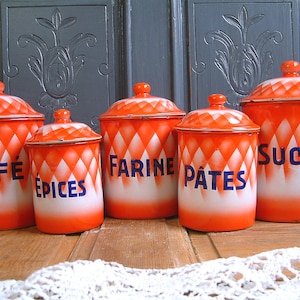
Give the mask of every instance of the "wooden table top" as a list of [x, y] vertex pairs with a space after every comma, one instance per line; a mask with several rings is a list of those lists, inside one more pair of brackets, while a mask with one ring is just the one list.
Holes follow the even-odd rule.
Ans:
[[119, 262], [125, 266], [139, 268], [166, 268], [179, 267], [188, 264], [210, 260], [222, 257], [226, 258], [232, 256], [247, 257], [265, 251], [290, 247], [300, 247], [300, 223], [275, 223], [258, 221], [250, 228], [238, 231], [214, 233], [205, 233], [188, 230], [181, 226], [177, 218], [173, 218], [153, 220], [125, 220], [106, 218], [102, 226], [79, 234], [63, 235], [54, 235], [42, 233], [35, 227], [14, 230], [0, 231], [0, 280], [13, 279], [23, 280], [36, 270], [65, 261], [73, 261], [81, 259], [88, 260], [101, 259], [107, 261]]

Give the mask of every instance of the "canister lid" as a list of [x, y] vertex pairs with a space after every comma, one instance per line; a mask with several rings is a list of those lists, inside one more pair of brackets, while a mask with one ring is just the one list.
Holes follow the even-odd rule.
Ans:
[[187, 114], [175, 128], [180, 131], [184, 130], [189, 131], [212, 132], [231, 132], [235, 133], [244, 132], [257, 132], [261, 129], [259, 126], [253, 123], [247, 115], [239, 111], [225, 107], [226, 97], [221, 94], [213, 94], [208, 97], [208, 101], [210, 104], [209, 108], [194, 110]]
[[245, 98], [241, 101], [241, 105], [251, 102], [277, 101], [300, 100], [300, 78], [299, 74], [300, 68], [300, 63], [296, 61], [290, 60], [285, 62], [281, 64], [281, 69], [283, 76], [278, 78], [272, 79], [265, 81], [260, 84], [251, 92], [249, 96]]
[[44, 115], [36, 111], [27, 103], [22, 99], [18, 97], [5, 94], [4, 91], [5, 87], [4, 83], [0, 81], [0, 120], [14, 119], [18, 119], [22, 118], [23, 119], [40, 118], [44, 119]]
[[159, 118], [177, 116], [184, 116], [185, 112], [177, 107], [173, 102], [167, 99], [159, 97], [153, 96], [150, 94], [151, 88], [150, 84], [143, 82], [141, 82], [134, 85], [133, 89], [135, 96], [117, 101], [103, 114], [99, 118], [100, 120], [109, 119], [124, 118], [131, 119], [154, 118]]
[[55, 110], [54, 114], [55, 123], [45, 125], [39, 128], [33, 135], [33, 136], [26, 141], [26, 145], [47, 144], [62, 144], [84, 142], [92, 141], [101, 140], [101, 135], [96, 133], [88, 126], [82, 123], [72, 122], [70, 118], [70, 111], [64, 109], [60, 109], [56, 111]]

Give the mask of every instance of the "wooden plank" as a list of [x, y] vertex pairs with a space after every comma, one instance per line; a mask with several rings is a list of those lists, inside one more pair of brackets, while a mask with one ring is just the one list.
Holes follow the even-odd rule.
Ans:
[[91, 252], [95, 244], [98, 235], [101, 227], [97, 227], [97, 228], [86, 231], [82, 233], [68, 259], [69, 261], [82, 260], [87, 260], [90, 258]]
[[218, 252], [213, 242], [208, 234], [200, 232], [190, 230], [188, 231], [189, 233], [190, 239], [194, 249], [196, 257], [199, 262], [216, 259], [220, 257]]
[[[154, 220], [126, 220], [106, 218], [98, 234], [92, 250], [89, 256], [89, 260], [101, 259], [108, 261], [119, 262], [125, 266], [137, 268], [166, 268], [177, 267], [196, 262], [197, 260], [194, 254], [189, 238], [185, 229], [180, 226], [177, 219], [170, 219], [166, 220], [162, 219]], [[83, 235], [78, 242], [76, 251], [79, 259], [83, 256], [79, 253], [86, 252], [84, 244], [85, 236]], [[96, 236], [92, 233], [89, 239], [93, 240]], [[73, 261], [76, 258], [75, 253], [72, 257]]]
[[172, 246], [171, 252], [173, 263], [173, 267], [179, 267], [188, 264], [196, 263], [198, 261], [189, 237], [185, 228], [180, 225], [178, 218], [174, 219], [167, 219], [167, 226], [169, 242]]
[[295, 247], [300, 247], [300, 224], [275, 223], [258, 221], [250, 228], [238, 231], [214, 233], [205, 233], [188, 230], [181, 226], [176, 218], [153, 220], [122, 220], [106, 218], [102, 226], [85, 232], [80, 235], [53, 235], [41, 233], [36, 227], [14, 230], [0, 231], [0, 280], [13, 279], [24, 279], [37, 269], [68, 260], [87, 259], [94, 260], [99, 258], [108, 261], [115, 261], [129, 267], [144, 268], [170, 268], [217, 258], [235, 256], [245, 257], [262, 252], [280, 248]]
[[0, 280], [13, 279], [18, 279], [23, 280], [33, 272], [43, 267], [59, 263], [64, 261], [67, 259], [76, 243], [79, 236], [77, 235], [53, 235], [41, 233], [35, 226], [27, 228], [16, 230], [0, 231]]
[[253, 226], [244, 230], [219, 233], [210, 233], [208, 234], [221, 257], [226, 257], [234, 256], [245, 257], [257, 254], [261, 252], [273, 250], [281, 248], [300, 247], [300, 224], [296, 223], [277, 223], [257, 221]]

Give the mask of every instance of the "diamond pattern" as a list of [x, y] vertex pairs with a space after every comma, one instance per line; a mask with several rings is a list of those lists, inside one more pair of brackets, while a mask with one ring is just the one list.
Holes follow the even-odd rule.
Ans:
[[299, 77], [289, 77], [285, 78], [283, 77], [281, 78], [271, 79], [264, 82], [257, 86], [248, 97], [243, 100], [247, 102], [250, 98], [251, 100], [260, 99], [264, 100], [269, 99], [291, 99], [299, 98], [300, 94], [299, 93], [299, 83], [300, 85]]
[[[263, 150], [267, 152], [272, 161], [273, 156], [272, 152], [272, 148], [276, 149], [277, 160], [281, 160], [281, 156], [280, 149], [283, 148], [287, 149], [286, 154], [286, 162], [284, 165], [284, 175], [287, 181], [294, 171], [290, 166], [288, 154], [290, 149], [294, 147], [299, 147], [300, 143], [300, 127], [299, 123], [300, 107], [296, 102], [290, 101], [279, 105], [275, 105], [271, 103], [259, 103], [251, 105], [246, 105], [243, 109], [256, 123], [261, 124], [261, 131], [259, 135], [259, 143], [270, 145]], [[280, 166], [275, 166], [273, 162], [265, 165], [258, 165], [258, 172], [261, 176], [263, 168], [267, 183], [271, 177], [276, 177], [276, 171]], [[264, 158], [258, 158], [264, 161]]]
[[71, 123], [61, 124], [55, 124], [57, 123], [45, 125], [38, 130], [27, 142], [30, 143], [56, 143], [61, 141], [67, 141], [76, 142], [77, 140], [100, 139], [101, 137], [96, 133], [88, 126], [82, 123], [72, 122]]
[[[177, 137], [174, 127], [186, 113], [179, 109], [171, 100], [150, 96], [150, 85], [141, 83], [134, 86], [134, 91], [136, 96], [128, 99], [124, 99], [116, 102], [99, 118], [101, 135], [103, 136], [103, 150], [102, 154], [103, 162], [104, 193], [107, 203], [107, 207], [108, 213], [112, 213], [112, 211], [119, 210], [116, 214], [123, 217], [126, 216], [148, 218], [167, 216], [174, 215], [177, 210]], [[126, 177], [125, 174], [120, 177], [110, 174], [110, 164], [109, 159], [110, 155], [117, 155], [119, 159], [125, 159], [127, 164], [130, 164], [133, 159], [141, 160], [144, 164], [143, 172], [144, 176], [138, 174], [134, 177]], [[167, 158], [174, 158], [174, 174], [154, 176], [153, 163], [154, 159], [163, 159], [165, 164]], [[150, 168], [147, 169], [147, 163], [150, 159]], [[136, 211], [128, 215], [128, 211]], [[115, 209], [112, 207], [114, 202], [116, 206]], [[150, 176], [147, 175], [150, 169]], [[124, 196], [127, 200], [124, 203]]]
[[[245, 170], [244, 178], [252, 188], [256, 188], [256, 174], [257, 140], [257, 134], [247, 135], [249, 134], [208, 134], [196, 132], [192, 133], [186, 132], [178, 132], [178, 139], [179, 180], [179, 188], [184, 188], [184, 165], [192, 165], [196, 171], [201, 167], [207, 170], [222, 171], [230, 170], [236, 173], [241, 170]], [[217, 189], [221, 194], [223, 191], [223, 180], [217, 180]], [[240, 183], [236, 177], [233, 183], [238, 186]]]
[[24, 147], [26, 139], [30, 137], [38, 128], [38, 127], [42, 125], [42, 121], [37, 122], [28, 120], [26, 121], [15, 120], [13, 121], [6, 121], [0, 123], [0, 133], [1, 137], [0, 146], [0, 159], [1, 163], [8, 163], [7, 174], [1, 174], [0, 189], [2, 194], [5, 192], [7, 184], [12, 181], [12, 177], [11, 162], [22, 162], [22, 176], [24, 176], [24, 179], [18, 180], [13, 180], [14, 184], [21, 186], [22, 190], [28, 189], [29, 167], [28, 157]]
[[91, 178], [93, 184], [98, 193], [101, 188], [100, 167], [100, 147], [98, 142], [90, 143], [74, 145], [72, 147], [63, 145], [53, 146], [35, 146], [29, 147], [32, 173], [33, 179], [39, 174], [41, 180], [49, 183], [53, 181], [61, 182], [76, 179], [77, 182], [88, 177]]
[[[272, 221], [289, 221], [293, 222], [298, 219], [299, 209], [295, 206], [299, 200], [300, 191], [300, 187], [297, 181], [299, 176], [299, 166], [292, 163], [290, 159], [290, 150], [293, 148], [299, 149], [300, 145], [300, 127], [299, 123], [300, 107], [299, 102], [300, 96], [299, 63], [293, 61], [289, 61], [282, 64], [283, 77], [278, 78], [266, 81], [261, 84], [246, 98], [242, 102], [243, 111], [255, 122], [261, 125], [261, 131], [259, 135], [259, 143], [268, 145], [262, 149], [266, 153], [258, 157], [259, 161], [266, 161], [266, 154], [270, 160], [268, 164], [258, 164], [257, 174], [258, 176], [258, 199], [257, 214], [259, 218]], [[278, 161], [282, 161], [279, 165], [274, 163], [275, 159]], [[298, 152], [294, 158], [298, 161]]]
[[28, 118], [37, 117], [43, 117], [43, 115], [39, 113], [32, 109], [32, 107], [23, 100], [20, 98], [13, 96], [12, 96], [1, 94], [0, 97], [0, 118], [11, 118], [12, 116], [19, 117], [24, 117]]
[[133, 118], [137, 116], [142, 117], [140, 116], [152, 115], [159, 116], [159, 114], [170, 115], [179, 115], [183, 116], [185, 113], [177, 107], [174, 103], [167, 99], [150, 96], [145, 99], [143, 98], [136, 98], [134, 97], [117, 101], [103, 114], [100, 117], [100, 121], [103, 119], [114, 117], [114, 118], [131, 117]]
[[[109, 173], [110, 168], [109, 161], [109, 156], [112, 154], [116, 154], [120, 160], [125, 158], [129, 161], [133, 159], [145, 160], [146, 159], [175, 158], [177, 157], [177, 142], [176, 133], [173, 129], [175, 125], [179, 122], [180, 118], [160, 119], [152, 119], [144, 120], [139, 119], [123, 120], [108, 120], [102, 119], [100, 122], [101, 133], [103, 137], [103, 152], [102, 156], [103, 160], [103, 172], [106, 178], [110, 178], [111, 183], [106, 183], [107, 185], [112, 184], [113, 179]], [[126, 176], [122, 176], [122, 181], [125, 188], [134, 179]], [[156, 176], [155, 179], [157, 186], [163, 187], [164, 176]], [[137, 174], [137, 180], [146, 180]], [[119, 127], [119, 131], [115, 129]], [[174, 167], [176, 170], [176, 165]]]
[[204, 132], [208, 131], [210, 132], [213, 131], [243, 131], [241, 132], [250, 131], [256, 131], [260, 128], [250, 120], [248, 116], [236, 110], [223, 108], [219, 110], [213, 109], [201, 109], [190, 112], [177, 126], [180, 129], [189, 129], [187, 130], [196, 129]]

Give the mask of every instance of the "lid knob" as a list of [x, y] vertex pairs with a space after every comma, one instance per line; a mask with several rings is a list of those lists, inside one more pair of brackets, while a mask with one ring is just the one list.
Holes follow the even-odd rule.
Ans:
[[133, 90], [136, 97], [146, 97], [150, 95], [151, 88], [150, 84], [149, 84], [145, 82], [138, 82], [140, 83], [136, 83], [133, 87]]
[[208, 97], [208, 101], [210, 104], [210, 108], [215, 109], [223, 109], [226, 101], [226, 97], [222, 94], [212, 94]]
[[71, 122], [70, 118], [71, 114], [69, 110], [63, 109], [58, 109], [60, 110], [56, 110], [53, 115], [55, 120], [55, 123], [69, 123]]
[[1, 80], [0, 82], [0, 94], [3, 94], [4, 93], [5, 85]]
[[285, 61], [281, 66], [281, 70], [283, 74], [283, 76], [288, 77], [295, 77], [299, 76], [300, 67], [300, 63], [296, 61], [290, 60], [289, 61]]

